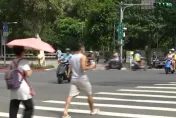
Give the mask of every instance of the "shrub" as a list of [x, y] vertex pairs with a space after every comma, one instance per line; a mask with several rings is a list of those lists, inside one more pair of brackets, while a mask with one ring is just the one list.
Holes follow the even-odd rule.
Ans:
[[42, 66], [38, 64], [33, 64], [33, 63], [29, 66], [31, 66], [31, 68], [39, 69], [44, 68], [45, 69], [54, 68], [54, 65], [50, 65]]

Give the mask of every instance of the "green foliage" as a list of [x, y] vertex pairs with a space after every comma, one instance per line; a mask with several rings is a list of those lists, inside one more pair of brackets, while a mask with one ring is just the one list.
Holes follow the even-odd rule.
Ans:
[[[74, 42], [79, 41], [85, 43], [87, 50], [100, 50], [103, 46], [105, 50], [106, 49], [112, 50], [113, 42], [114, 24], [116, 24], [116, 30], [118, 24], [120, 20], [119, 6], [120, 0], [46, 0], [0, 0], [0, 17], [1, 21], [6, 21], [11, 22], [15, 21], [19, 23], [16, 25], [9, 25], [10, 31], [9, 39], [19, 38], [34, 37], [38, 33], [42, 39], [57, 48], [65, 49], [66, 47], [73, 48], [74, 46]], [[156, 8], [152, 10], [148, 10], [142, 9], [138, 6], [134, 6], [126, 9], [123, 23], [123, 26], [128, 28], [126, 35], [124, 48], [129, 49], [144, 49], [145, 46], [148, 46], [155, 49], [158, 42], [159, 47], [163, 47], [174, 46], [174, 37], [176, 37], [176, 8]], [[132, 0], [133, 2], [126, 0], [121, 0], [125, 3], [135, 3], [139, 4], [141, 0]], [[116, 35], [116, 41], [119, 33], [115, 31]], [[1, 23], [0, 27], [2, 27]]]
[[30, 67], [34, 69], [47, 69], [54, 68], [54, 66], [53, 65], [49, 65], [43, 66], [36, 64], [31, 64]]

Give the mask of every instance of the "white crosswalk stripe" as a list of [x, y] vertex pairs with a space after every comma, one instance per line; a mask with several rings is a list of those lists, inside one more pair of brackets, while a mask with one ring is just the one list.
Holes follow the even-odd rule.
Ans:
[[[102, 97], [94, 97], [94, 100], [111, 101], [115, 101], [130, 102], [145, 103], [151, 103], [166, 104], [176, 104], [176, 101], [167, 101], [153, 100], [149, 100], [135, 99], [124, 99], [116, 98]], [[83, 99], [87, 99], [87, 97], [85, 96], [78, 96], [75, 98]]]
[[145, 88], [158, 89], [171, 89], [175, 90], [176, 88], [176, 87], [170, 87], [162, 86], [164, 87], [160, 86], [139, 86], [135, 88]]
[[[9, 113], [1, 112], [0, 113], [0, 117], [7, 117], [8, 118], [9, 117]], [[32, 118], [54, 118], [56, 117], [51, 117], [39, 116], [35, 116]], [[23, 116], [20, 114], [18, 114], [17, 117], [20, 118]]]
[[[130, 105], [132, 106], [128, 105], [121, 105], [107, 104], [99, 104], [95, 103], [94, 105], [98, 107], [102, 107], [117, 108], [125, 108], [140, 109], [152, 110], [167, 111], [176, 111], [176, 109], [174, 108], [169, 108], [155, 107], [140, 106], [132, 105], [134, 106]], [[43, 101], [49, 103], [61, 104], [65, 104], [65, 101], [56, 101], [51, 100], [47, 101]], [[70, 104], [75, 105], [79, 105], [88, 106], [88, 104], [87, 103], [79, 102], [73, 102]]]
[[[110, 92], [103, 92], [101, 91], [94, 94], [94, 100], [95, 104], [94, 105], [95, 107], [99, 107], [101, 111], [100, 111], [99, 115], [108, 118], [108, 117], [112, 117], [137, 118], [176, 118], [175, 111], [176, 113], [176, 92], [174, 91], [176, 87], [173, 87], [174, 83], [168, 82], [170, 83], [160, 84], [155, 84], [152, 86], [139, 86], [132, 88], [115, 90]], [[40, 111], [36, 114], [35, 114], [34, 118], [57, 118], [46, 113], [45, 112], [49, 113], [50, 112], [63, 112], [64, 108], [65, 101], [63, 100], [56, 100], [53, 98], [49, 99], [51, 100], [41, 100], [39, 104], [35, 104], [35, 111]], [[70, 116], [72, 113], [81, 114], [90, 114], [90, 112], [87, 101], [87, 96], [83, 96], [79, 95], [74, 100], [76, 101], [71, 102], [71, 106], [75, 106], [69, 109]], [[7, 112], [0, 112], [0, 117], [9, 117]], [[24, 105], [20, 105], [20, 109], [24, 109]], [[18, 114], [18, 118], [20, 118], [22, 114]], [[87, 106], [85, 107], [81, 107], [80, 109], [80, 106]], [[44, 112], [45, 114], [46, 115], [41, 114]], [[90, 117], [94, 118], [94, 115]], [[59, 115], [58, 117], [61, 118]], [[168, 87], [165, 86], [167, 85]]]
[[163, 91], [149, 90], [144, 89], [146, 90], [142, 89], [144, 90], [131, 89], [133, 90], [129, 89], [119, 89], [121, 90], [116, 90], [119, 91], [129, 92], [133, 92], [137, 93], [135, 92], [139, 93], [137, 92], [148, 93], [165, 93], [172, 94], [176, 94], [176, 91]]
[[[151, 115], [137, 114], [124, 113], [106, 112], [101, 111], [99, 114], [99, 115], [108, 116], [124, 117], [137, 118], [174, 118], [174, 117], [156, 116], [152, 115], [154, 116]], [[65, 109], [61, 108], [47, 107], [39, 106], [35, 106], [36, 111], [37, 110], [52, 111], [62, 111]], [[69, 109], [69, 112], [74, 113], [79, 113], [88, 114], [91, 112], [88, 110], [72, 109]], [[20, 108], [24, 108], [21, 104], [20, 107]]]
[[176, 98], [176, 96], [170, 96], [162, 95], [158, 95], [144, 94], [137, 94], [123, 93], [117, 93], [103, 92], [99, 92], [95, 94], [109, 95], [113, 95], [126, 96], [137, 96], [146, 97], [150, 97], [163, 98]]
[[176, 84], [155, 84], [153, 85], [157, 85], [168, 86], [176, 86]]

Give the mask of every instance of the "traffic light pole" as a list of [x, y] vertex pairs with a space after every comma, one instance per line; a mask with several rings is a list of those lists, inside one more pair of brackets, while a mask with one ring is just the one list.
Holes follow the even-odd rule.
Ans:
[[[120, 8], [120, 23], [123, 23], [124, 13], [125, 9], [129, 7], [138, 6], [153, 6], [150, 4], [123, 4], [121, 1]], [[124, 38], [120, 39], [120, 54], [121, 64], [123, 61], [123, 39]], [[122, 33], [123, 35], [123, 31], [122, 29]]]

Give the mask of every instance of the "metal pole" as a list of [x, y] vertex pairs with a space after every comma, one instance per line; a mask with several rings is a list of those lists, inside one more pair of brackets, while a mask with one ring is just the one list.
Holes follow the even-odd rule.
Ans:
[[82, 39], [83, 37], [84, 29], [83, 22], [82, 25]]
[[[123, 22], [124, 12], [126, 8], [136, 6], [151, 6], [151, 4], [123, 4], [121, 1], [120, 8], [120, 22]], [[121, 58], [121, 62], [123, 62], [122, 58], [123, 60], [123, 41], [121, 38], [120, 45], [120, 52]], [[123, 29], [122, 32], [123, 34]]]
[[159, 45], [158, 42], [159, 44], [158, 39], [158, 32], [157, 34], [157, 50], [159, 46]]
[[[123, 60], [123, 39], [121, 39], [120, 44], [120, 54], [121, 56], [120, 55], [121, 62], [122, 64]], [[123, 22], [123, 8], [122, 3], [121, 1], [120, 10], [120, 22]], [[123, 35], [123, 31], [122, 29], [122, 33]]]
[[[6, 66], [6, 39], [4, 39], [4, 66]], [[8, 37], [3, 37], [6, 38]]]
[[1, 56], [3, 56], [3, 48], [2, 44], [3, 38], [3, 33], [1, 29]]
[[114, 37], [113, 41], [114, 45], [113, 44], [114, 48], [113, 46], [114, 49], [113, 49], [115, 53], [115, 22], [114, 24], [114, 35], [113, 39]]

